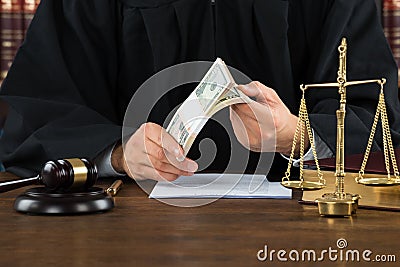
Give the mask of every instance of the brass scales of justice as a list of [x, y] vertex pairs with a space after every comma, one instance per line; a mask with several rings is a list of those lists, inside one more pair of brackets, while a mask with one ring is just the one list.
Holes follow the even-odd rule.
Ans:
[[[361, 197], [357, 194], [346, 193], [344, 189], [344, 180], [345, 176], [344, 167], [344, 148], [345, 138], [344, 131], [346, 108], [346, 91], [349, 86], [374, 83], [380, 86], [380, 90], [379, 99], [371, 130], [363, 160], [356, 181], [357, 183], [369, 186], [385, 186], [400, 185], [400, 177], [397, 165], [388, 121], [384, 96], [384, 86], [386, 79], [376, 79], [357, 81], [347, 81], [346, 72], [346, 65], [347, 45], [346, 38], [343, 38], [338, 48], [339, 54], [339, 64], [337, 82], [333, 83], [328, 83], [301, 85], [302, 97], [299, 112], [299, 118], [294, 137], [289, 161], [287, 170], [282, 180], [281, 184], [286, 187], [291, 189], [308, 190], [318, 190], [326, 187], [326, 182], [320, 169], [308, 115], [305, 98], [306, 89], [317, 88], [337, 87], [340, 95], [340, 104], [339, 108], [336, 112], [337, 118], [336, 155], [336, 187], [335, 192], [325, 194], [317, 200], [320, 215], [331, 216], [350, 216], [355, 213], [358, 206], [358, 201]], [[379, 119], [381, 119], [383, 136], [383, 142], [385, 165], [387, 176], [380, 178], [365, 178], [364, 173], [372, 145]], [[304, 164], [304, 154], [306, 133], [307, 133], [317, 169], [317, 178], [309, 179], [305, 180], [303, 176]], [[300, 171], [299, 180], [290, 180], [290, 172], [299, 135], [300, 135]], [[392, 165], [394, 176], [391, 175], [390, 165]]]

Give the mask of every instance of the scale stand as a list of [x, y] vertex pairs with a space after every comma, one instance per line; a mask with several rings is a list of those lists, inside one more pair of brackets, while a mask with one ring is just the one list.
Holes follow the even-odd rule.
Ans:
[[[381, 186], [400, 185], [399, 172], [397, 166], [386, 112], [386, 108], [383, 91], [383, 87], [386, 82], [385, 78], [379, 79], [347, 82], [346, 69], [347, 41], [343, 38], [338, 48], [339, 54], [339, 65], [337, 83], [328, 83], [304, 85], [300, 86], [303, 94], [299, 111], [299, 119], [293, 141], [292, 149], [286, 173], [282, 180], [282, 185], [290, 189], [311, 190], [318, 190], [324, 188], [326, 184], [319, 166], [316, 151], [307, 111], [305, 97], [305, 91], [310, 88], [333, 87], [337, 87], [340, 95], [340, 104], [339, 108], [336, 112], [337, 118], [336, 162], [336, 188], [335, 192], [322, 195], [322, 197], [317, 199], [320, 215], [329, 216], [350, 216], [356, 213], [358, 206], [358, 201], [361, 197], [357, 194], [346, 193], [344, 189], [344, 180], [345, 176], [344, 167], [344, 145], [345, 139], [344, 130], [344, 126], [346, 110], [346, 90], [348, 86], [373, 83], [377, 83], [381, 88], [379, 101], [367, 147], [362, 165], [360, 169], [359, 176], [355, 179], [359, 184]], [[388, 174], [387, 178], [363, 178], [365, 168], [373, 141], [379, 116], [381, 116], [383, 135], [383, 141], [385, 156], [385, 163]], [[303, 177], [304, 146], [305, 132], [304, 126], [306, 128], [317, 169], [318, 181], [305, 181]], [[290, 180], [290, 172], [293, 160], [299, 133], [300, 135], [300, 181], [295, 181]], [[392, 164], [395, 178], [390, 176], [390, 160]]]

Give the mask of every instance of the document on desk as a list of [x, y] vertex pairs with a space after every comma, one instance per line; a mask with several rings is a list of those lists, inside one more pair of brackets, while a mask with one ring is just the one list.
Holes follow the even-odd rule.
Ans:
[[182, 176], [173, 182], [158, 182], [150, 194], [149, 198], [167, 199], [168, 198], [275, 198], [290, 199], [292, 195], [292, 191], [283, 187], [279, 182], [269, 182], [265, 175], [239, 174], [196, 174], [193, 176]]

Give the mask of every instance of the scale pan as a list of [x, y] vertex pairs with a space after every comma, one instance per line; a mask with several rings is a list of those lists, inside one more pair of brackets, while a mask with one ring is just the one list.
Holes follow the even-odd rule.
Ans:
[[320, 182], [301, 181], [284, 181], [280, 183], [285, 187], [291, 189], [297, 189], [305, 191], [319, 190], [325, 187], [326, 185]]
[[391, 186], [400, 185], [400, 179], [390, 179], [382, 177], [378, 178], [362, 178], [357, 180], [358, 183], [363, 185], [370, 186]]

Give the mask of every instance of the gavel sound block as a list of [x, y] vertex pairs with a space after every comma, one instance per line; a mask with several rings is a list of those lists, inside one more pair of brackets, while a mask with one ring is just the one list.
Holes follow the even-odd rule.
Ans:
[[97, 182], [97, 168], [92, 162], [86, 159], [79, 159], [67, 159], [47, 162], [42, 169], [41, 174], [35, 177], [8, 181], [0, 183], [0, 192], [4, 192], [23, 187], [28, 185], [39, 184], [45, 186], [28, 189], [24, 194], [17, 197], [14, 207], [17, 211], [30, 214], [46, 214], [50, 215], [75, 214], [102, 212], [112, 209], [114, 206], [113, 198], [108, 195], [102, 188], [92, 187]]

